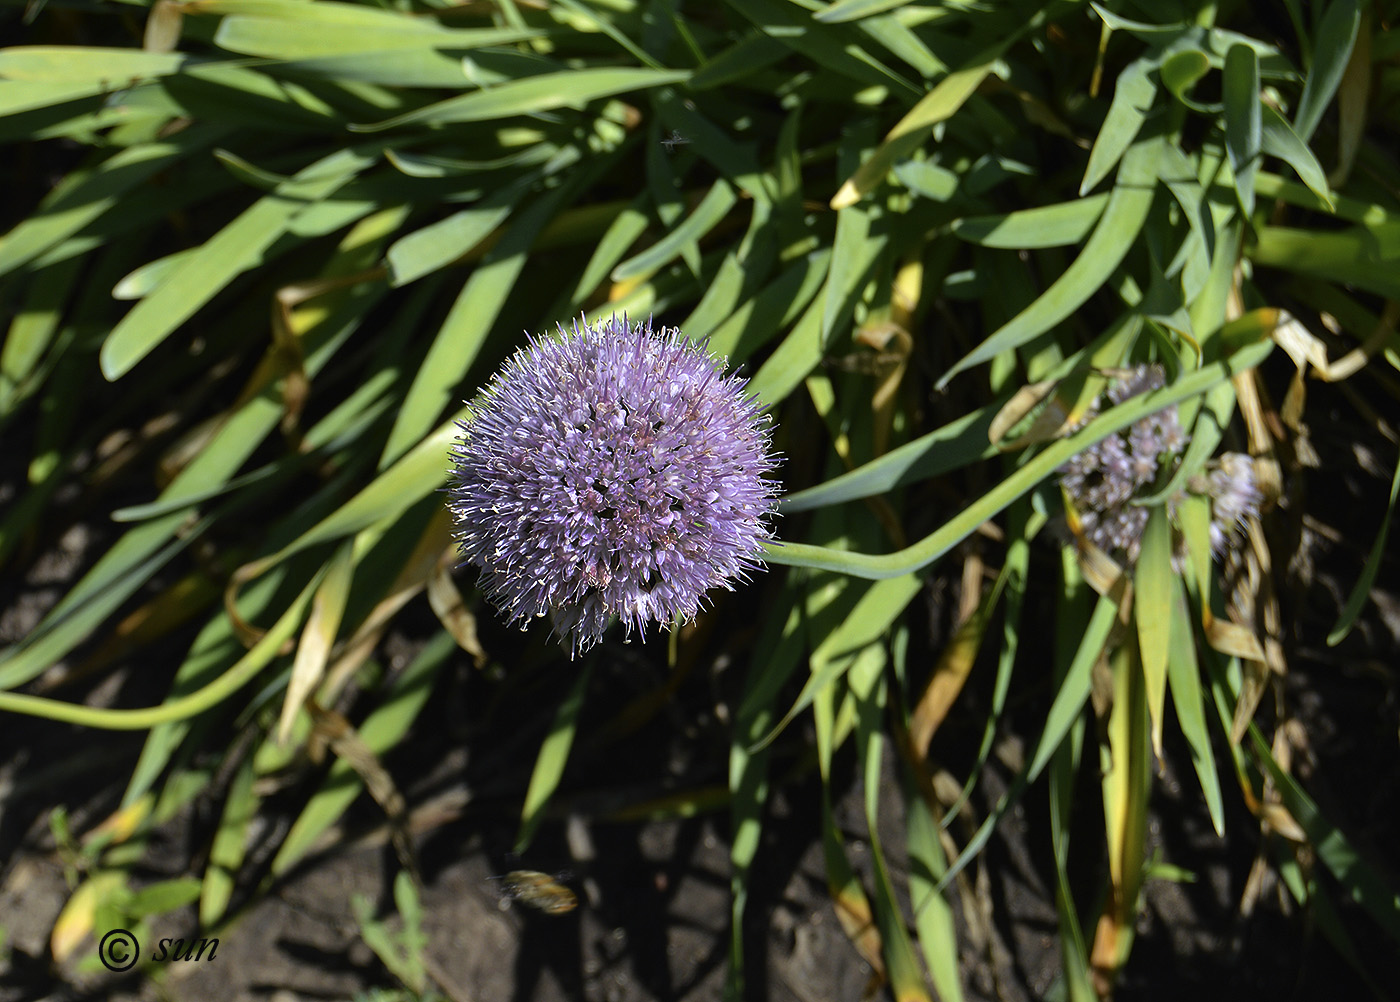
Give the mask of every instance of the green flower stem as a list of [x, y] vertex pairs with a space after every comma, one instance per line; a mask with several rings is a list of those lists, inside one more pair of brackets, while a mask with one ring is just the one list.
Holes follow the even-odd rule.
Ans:
[[1273, 341], [1266, 340], [1245, 346], [1228, 358], [1204, 366], [1167, 387], [1131, 398], [1096, 418], [1073, 436], [1053, 443], [933, 533], [905, 549], [884, 555], [857, 553], [798, 543], [776, 542], [766, 544], [766, 559], [769, 563], [828, 570], [868, 579], [882, 579], [900, 576], [928, 566], [1050, 474], [1079, 451], [1157, 411], [1203, 393], [1227, 379], [1257, 366], [1272, 351]]
[[137, 709], [98, 708], [14, 692], [0, 691], [0, 710], [106, 730], [146, 730], [159, 725], [193, 717], [227, 698], [248, 682], [275, 657], [282, 646], [295, 632], [301, 622], [308, 603], [325, 570], [317, 574], [272, 628], [236, 663], [220, 676], [197, 691], [157, 706]]

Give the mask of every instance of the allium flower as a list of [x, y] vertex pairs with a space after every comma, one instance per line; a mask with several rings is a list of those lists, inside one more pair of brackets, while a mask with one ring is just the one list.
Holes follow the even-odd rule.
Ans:
[[592, 328], [578, 324], [551, 340], [533, 339], [508, 361], [472, 405], [456, 448], [448, 500], [463, 561], [479, 567], [481, 589], [513, 623], [549, 615], [574, 654], [596, 643], [614, 615], [630, 631], [695, 615], [707, 590], [730, 583], [756, 566], [775, 506], [775, 484], [762, 475], [774, 467], [765, 415], [743, 392], [743, 382], [673, 328], [660, 330], [615, 317]]
[[[1107, 553], [1123, 558], [1129, 566], [1136, 562], [1149, 508], [1131, 502], [1141, 493], [1148, 493], [1162, 471], [1172, 470], [1188, 442], [1174, 405], [1148, 416], [1076, 454], [1060, 470], [1060, 482], [1076, 512], [1083, 537]], [[1253, 461], [1246, 455], [1228, 452], [1212, 463], [1208, 477], [1191, 479], [1190, 490], [1211, 497], [1211, 546], [1217, 556], [1229, 548], [1248, 519], [1258, 516], [1262, 497], [1255, 479]], [[1110, 385], [1105, 395], [1114, 405], [1165, 385], [1164, 371], [1158, 365], [1139, 366]], [[1102, 408], [1097, 399], [1089, 410], [1084, 423]], [[1168, 512], [1175, 516], [1176, 497], [1167, 499]]]
[[[1122, 556], [1130, 565], [1136, 561], [1148, 515], [1147, 507], [1130, 504], [1141, 489], [1149, 488], [1158, 478], [1159, 472], [1173, 464], [1186, 443], [1175, 405], [1147, 416], [1075, 455], [1061, 470], [1061, 483], [1076, 508], [1085, 537], [1105, 552]], [[1141, 365], [1124, 377], [1113, 382], [1105, 394], [1114, 405], [1165, 384], [1165, 374], [1159, 365]], [[1094, 401], [1085, 420], [1100, 412], [1100, 402]]]

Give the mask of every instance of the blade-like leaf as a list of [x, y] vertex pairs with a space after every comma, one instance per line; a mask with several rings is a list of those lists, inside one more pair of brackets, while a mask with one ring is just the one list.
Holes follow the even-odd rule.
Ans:
[[1354, 0], [1338, 0], [1328, 4], [1323, 11], [1313, 51], [1313, 60], [1308, 72], [1294, 121], [1294, 129], [1302, 142], [1310, 140], [1340, 84], [1358, 35], [1361, 18], [1361, 4]]
[[1160, 759], [1171, 631], [1176, 608], [1172, 600], [1172, 586], [1176, 578], [1172, 563], [1172, 535], [1166, 506], [1151, 508], [1141, 540], [1141, 549], [1134, 573], [1135, 594], [1134, 611], [1140, 648], [1141, 662], [1154, 751]]
[[1019, 347], [1066, 319], [1106, 283], [1136, 241], [1149, 213], [1154, 196], [1159, 140], [1149, 140], [1133, 145], [1124, 158], [1116, 184], [1092, 234], [1080, 254], [1065, 272], [1034, 302], [947, 371], [938, 381], [937, 386], [943, 388], [960, 372], [987, 361], [1004, 351]]
[[[1266, 155], [1278, 157], [1291, 166], [1308, 188], [1316, 194], [1329, 211], [1333, 211], [1333, 200], [1325, 173], [1313, 153], [1276, 109], [1266, 105], [1262, 109], [1261, 151]], [[1256, 192], [1258, 187], [1256, 174], [1255, 182]]]
[[565, 107], [581, 108], [590, 101], [609, 96], [683, 82], [689, 75], [689, 71], [657, 70], [626, 67], [579, 70], [545, 74], [507, 82], [495, 87], [450, 98], [380, 122], [349, 126], [353, 131], [370, 133], [414, 125], [432, 126], [499, 119]]
[[982, 246], [1017, 250], [1064, 246], [1079, 243], [1091, 233], [1109, 201], [1109, 194], [1104, 193], [1068, 202], [1017, 211], [997, 216], [968, 217], [954, 221], [949, 229], [959, 237]]
[[362, 151], [341, 150], [314, 163], [273, 194], [258, 201], [174, 268], [163, 284], [129, 312], [104, 340], [101, 352], [102, 372], [111, 381], [127, 373], [180, 325], [242, 273], [260, 264], [263, 253], [307, 204], [325, 198], [373, 163], [373, 158]]
[[1114, 95], [1104, 122], [1097, 135], [1079, 191], [1081, 196], [1089, 192], [1112, 171], [1133, 144], [1145, 121], [1156, 97], [1156, 87], [1149, 75], [1154, 66], [1147, 60], [1138, 60], [1128, 65], [1116, 80]]
[[1258, 169], [1262, 138], [1260, 88], [1258, 55], [1249, 45], [1235, 44], [1226, 55], [1223, 77], [1224, 116], [1226, 145], [1240, 203], [1246, 216], [1252, 214], [1255, 197], [1253, 179]]
[[1214, 829], [1219, 836], [1224, 837], [1224, 808], [1219, 774], [1211, 745], [1206, 719], [1190, 613], [1181, 579], [1173, 577], [1173, 590], [1170, 650], [1167, 667], [1173, 705], [1181, 728], [1191, 750], [1193, 764], [1199, 780]]

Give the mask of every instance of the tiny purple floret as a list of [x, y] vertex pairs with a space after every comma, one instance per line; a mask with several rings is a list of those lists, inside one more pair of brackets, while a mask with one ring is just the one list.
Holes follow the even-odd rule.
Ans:
[[745, 380], [723, 373], [723, 365], [672, 327], [657, 330], [615, 316], [594, 326], [561, 327], [558, 339], [529, 339], [473, 401], [454, 451], [448, 501], [462, 560], [480, 569], [480, 588], [510, 622], [523, 624], [548, 614], [574, 655], [597, 642], [614, 616], [627, 631], [694, 618], [710, 588], [726, 587], [758, 566], [776, 504], [776, 483], [763, 476], [775, 467], [767, 418], [744, 390]]

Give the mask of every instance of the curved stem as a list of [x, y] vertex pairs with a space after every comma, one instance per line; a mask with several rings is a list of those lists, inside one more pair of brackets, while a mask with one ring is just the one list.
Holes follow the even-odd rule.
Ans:
[[106, 730], [146, 730], [162, 724], [190, 718], [221, 702], [248, 682], [275, 657], [282, 646], [296, 632], [308, 603], [324, 573], [324, 568], [311, 581], [272, 628], [242, 658], [216, 679], [194, 692], [157, 706], [137, 709], [98, 708], [42, 697], [0, 690], [0, 710]]

